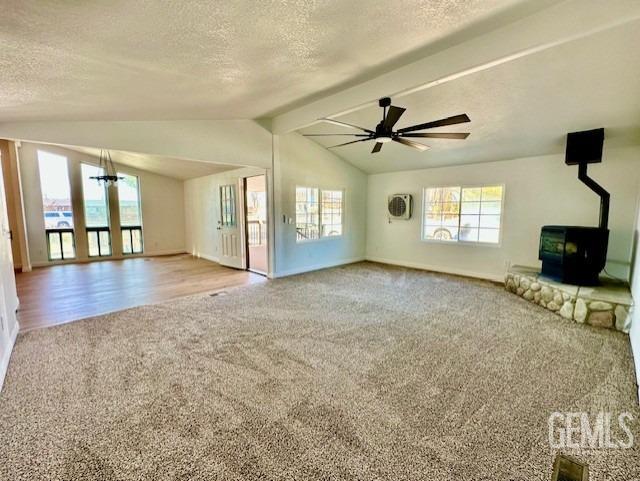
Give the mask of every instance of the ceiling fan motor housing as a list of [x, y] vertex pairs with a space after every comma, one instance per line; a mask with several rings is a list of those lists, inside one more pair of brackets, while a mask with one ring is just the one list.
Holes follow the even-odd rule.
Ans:
[[385, 107], [389, 107], [391, 104], [391, 99], [388, 97], [384, 97], [380, 99], [379, 100], [379, 106], [384, 108]]

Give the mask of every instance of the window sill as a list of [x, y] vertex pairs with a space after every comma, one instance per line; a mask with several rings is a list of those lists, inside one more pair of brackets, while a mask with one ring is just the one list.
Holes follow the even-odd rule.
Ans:
[[466, 246], [481, 247], [485, 247], [498, 248], [502, 246], [502, 242], [495, 243], [485, 242], [461, 241], [448, 241], [433, 239], [426, 239], [422, 238], [421, 242], [430, 244], [449, 245]]

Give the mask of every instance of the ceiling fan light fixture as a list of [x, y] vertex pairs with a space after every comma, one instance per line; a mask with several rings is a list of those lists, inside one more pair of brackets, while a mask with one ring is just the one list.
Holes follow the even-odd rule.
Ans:
[[375, 140], [380, 143], [387, 143], [392, 141], [393, 140], [392, 137], [388, 136], [379, 136], [381, 137], [376, 137]]

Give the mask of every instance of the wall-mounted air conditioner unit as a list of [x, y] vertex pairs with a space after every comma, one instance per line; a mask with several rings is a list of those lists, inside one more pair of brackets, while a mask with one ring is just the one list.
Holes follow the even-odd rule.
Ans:
[[412, 207], [412, 196], [409, 194], [393, 194], [388, 197], [388, 209], [389, 219], [406, 220], [411, 219]]

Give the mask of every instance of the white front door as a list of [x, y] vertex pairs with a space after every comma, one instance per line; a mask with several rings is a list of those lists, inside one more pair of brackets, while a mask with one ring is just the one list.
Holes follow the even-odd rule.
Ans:
[[220, 210], [217, 228], [219, 233], [219, 260], [220, 264], [235, 268], [244, 269], [245, 257], [243, 249], [241, 223], [239, 220], [240, 207], [239, 203], [240, 195], [238, 195], [238, 179], [232, 180], [230, 178], [229, 183], [219, 184], [219, 198]]

